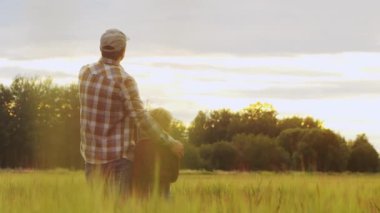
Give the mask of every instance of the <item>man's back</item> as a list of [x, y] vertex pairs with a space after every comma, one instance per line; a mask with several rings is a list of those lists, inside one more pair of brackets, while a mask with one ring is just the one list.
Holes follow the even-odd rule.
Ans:
[[81, 109], [81, 114], [80, 118], [81, 126], [81, 153], [87, 162], [96, 164], [109, 162], [116, 159], [120, 159], [130, 144], [135, 138], [136, 132], [135, 124], [132, 119], [128, 116], [128, 110], [123, 106], [125, 97], [122, 93], [123, 84], [132, 78], [124, 72], [123, 68], [115, 61], [110, 59], [102, 58], [99, 62], [91, 65], [84, 66], [81, 70], [79, 78], [79, 82]]

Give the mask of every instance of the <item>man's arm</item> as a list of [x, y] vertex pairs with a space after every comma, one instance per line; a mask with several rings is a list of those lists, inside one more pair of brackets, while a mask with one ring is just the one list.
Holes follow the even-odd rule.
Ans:
[[182, 143], [181, 143], [173, 138], [159, 126], [144, 108], [138, 90], [137, 85], [135, 81], [132, 77], [127, 77], [124, 81], [121, 86], [122, 97], [124, 98], [124, 105], [127, 109], [131, 116], [135, 121], [139, 128], [148, 133], [154, 140], [163, 145], [168, 147], [179, 157], [183, 157], [184, 152]]

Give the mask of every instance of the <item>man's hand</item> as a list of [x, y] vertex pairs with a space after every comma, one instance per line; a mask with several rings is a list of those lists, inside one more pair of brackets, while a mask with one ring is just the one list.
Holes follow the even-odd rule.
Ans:
[[170, 149], [179, 159], [183, 157], [184, 155], [184, 147], [182, 143], [178, 141], [176, 141], [170, 145]]

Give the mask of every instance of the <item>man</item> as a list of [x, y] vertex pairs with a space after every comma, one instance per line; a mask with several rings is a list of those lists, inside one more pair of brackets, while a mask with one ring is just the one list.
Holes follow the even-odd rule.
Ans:
[[120, 62], [124, 57], [128, 39], [124, 33], [116, 29], [109, 29], [101, 36], [100, 43], [100, 49], [103, 57], [96, 63], [83, 66], [80, 72], [79, 77], [81, 142], [80, 149], [82, 155], [85, 161], [85, 171], [86, 177], [90, 182], [99, 173], [102, 179], [107, 183], [106, 187], [116, 187], [124, 196], [130, 191], [131, 185], [133, 153], [134, 144], [138, 139], [137, 131], [143, 131], [154, 141], [162, 146], [166, 147], [180, 159], [183, 155], [183, 145], [178, 141], [174, 139], [170, 136], [158, 126], [144, 108], [134, 78], [125, 72]]

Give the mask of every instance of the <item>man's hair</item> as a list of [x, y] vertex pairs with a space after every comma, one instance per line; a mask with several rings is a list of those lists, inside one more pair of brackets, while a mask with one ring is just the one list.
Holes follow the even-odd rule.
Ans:
[[124, 53], [125, 51], [125, 47], [121, 49], [121, 50], [113, 52], [101, 51], [102, 57], [110, 59], [115, 60], [119, 59]]

